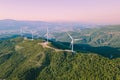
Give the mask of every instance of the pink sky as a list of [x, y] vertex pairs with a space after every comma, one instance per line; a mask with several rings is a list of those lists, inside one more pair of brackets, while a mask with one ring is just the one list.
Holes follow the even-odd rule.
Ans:
[[50, 21], [67, 21], [82, 22], [93, 23], [104, 24], [120, 24], [120, 0], [0, 0], [0, 19], [8, 19], [25, 20], [33, 20]]

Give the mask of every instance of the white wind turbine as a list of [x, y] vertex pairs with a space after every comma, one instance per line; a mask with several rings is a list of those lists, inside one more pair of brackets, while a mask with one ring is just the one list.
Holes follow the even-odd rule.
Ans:
[[39, 32], [37, 31], [35, 32], [36, 38], [40, 38], [41, 36]]
[[71, 51], [74, 53], [75, 52], [74, 49], [74, 41], [83, 40], [81, 39], [74, 39], [68, 32], [67, 34], [71, 39], [71, 45], [70, 43], [71, 47]]
[[35, 31], [31, 30], [30, 33], [31, 33], [31, 37], [32, 39], [30, 40], [34, 40], [34, 34], [38, 33]]
[[20, 34], [22, 38], [23, 36], [23, 28], [20, 28]]
[[21, 37], [23, 37], [25, 32], [27, 31], [28, 27], [26, 25], [25, 27], [21, 27], [20, 29], [20, 33]]
[[33, 34], [34, 34], [33, 30], [29, 31], [31, 32], [31, 37], [32, 39], [30, 40], [33, 40]]
[[49, 33], [48, 26], [47, 29], [47, 42], [48, 44]]
[[48, 42], [49, 34], [49, 30], [47, 26], [46, 33], [47, 34], [43, 35], [47, 37], [47, 44]]

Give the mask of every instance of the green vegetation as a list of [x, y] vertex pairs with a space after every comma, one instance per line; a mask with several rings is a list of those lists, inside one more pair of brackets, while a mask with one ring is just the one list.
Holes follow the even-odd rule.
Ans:
[[18, 37], [20, 35], [16, 34], [0, 34], [0, 40], [6, 40]]
[[[88, 44], [95, 47], [102, 46], [116, 47], [114, 48], [118, 47], [116, 48], [120, 47], [120, 25], [116, 25], [118, 26], [110, 26], [98, 28], [86, 29], [84, 29], [80, 31], [73, 31], [69, 32], [74, 38], [83, 39], [74, 43], [81, 44]], [[54, 33], [55, 39], [60, 41], [63, 42], [70, 42], [70, 40], [69, 36], [65, 33]]]
[[[77, 53], [73, 55], [71, 52], [65, 51], [56, 51], [53, 49], [43, 47], [43, 46], [39, 44], [44, 42], [45, 41], [40, 39], [31, 41], [32, 40], [24, 40], [21, 38], [14, 38], [16, 39], [12, 39], [1, 41], [0, 42], [0, 79], [13, 80], [120, 80], [120, 58], [116, 58], [110, 59], [106, 57], [99, 55], [98, 54], [89, 52], [83, 53], [80, 51]], [[68, 44], [62, 43], [55, 43], [53, 42], [49, 45], [55, 48], [56, 48], [56, 44], [59, 45], [57, 48], [60, 46], [62, 47], [63, 45], [63, 49], [67, 48]]]
[[[97, 53], [97, 54], [107, 57], [111, 58], [109, 57], [112, 55], [115, 57], [113, 58], [120, 57], [120, 25], [113, 26], [109, 25], [111, 26], [107, 26], [96, 28], [86, 29], [75, 31], [71, 31], [69, 32], [73, 38], [81, 39], [83, 40], [75, 41], [74, 44], [75, 42], [74, 46], [76, 51], [85, 52]], [[55, 37], [55, 38], [57, 41], [62, 43], [68, 46], [70, 45], [65, 43], [69, 43], [71, 40], [67, 34], [65, 33], [54, 33]]]

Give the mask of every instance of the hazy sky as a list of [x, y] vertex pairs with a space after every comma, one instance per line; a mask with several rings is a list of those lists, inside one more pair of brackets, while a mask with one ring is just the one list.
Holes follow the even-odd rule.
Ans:
[[111, 24], [119, 24], [120, 22], [120, 0], [0, 0], [0, 19], [8, 19], [25, 20], [33, 20], [50, 21], [71, 21], [93, 23], [97, 23], [102, 24], [106, 23]]

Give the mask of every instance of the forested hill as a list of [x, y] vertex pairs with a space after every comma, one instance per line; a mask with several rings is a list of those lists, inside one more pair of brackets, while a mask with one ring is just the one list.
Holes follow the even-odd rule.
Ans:
[[[114, 26], [110, 25], [112, 26], [107, 26], [96, 28], [81, 29], [79, 29], [81, 30], [77, 29], [74, 31], [69, 31], [69, 35], [70, 33], [72, 37], [76, 39], [77, 38], [82, 40], [76, 41], [77, 45], [78, 43], [83, 44], [88, 44], [94, 46], [107, 46], [116, 47], [120, 47], [120, 25], [112, 25]], [[59, 41], [64, 42], [68, 42], [70, 41], [69, 36], [65, 33], [67, 32], [63, 33], [64, 32], [60, 33], [54, 33], [55, 39], [57, 39]]]
[[[24, 40], [21, 38], [14, 38], [16, 39], [12, 39], [0, 41], [0, 79], [11, 80], [120, 80], [120, 58], [109, 59], [109, 58], [93, 53], [85, 53], [79, 52], [73, 55], [69, 50], [56, 50], [56, 48], [46, 47], [40, 44], [44, 43], [44, 40], [40, 39], [31, 41], [32, 40]], [[53, 44], [48, 43], [51, 45]]]

